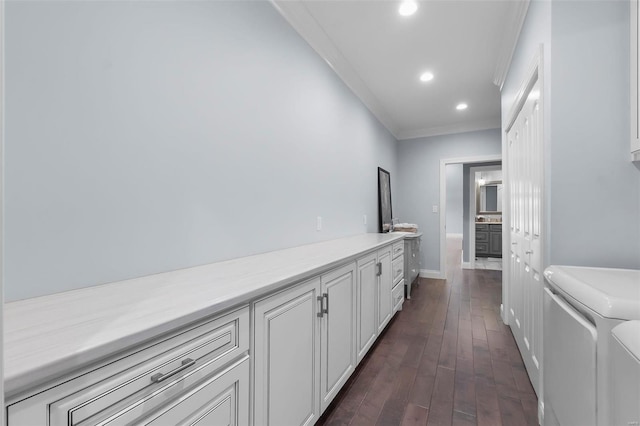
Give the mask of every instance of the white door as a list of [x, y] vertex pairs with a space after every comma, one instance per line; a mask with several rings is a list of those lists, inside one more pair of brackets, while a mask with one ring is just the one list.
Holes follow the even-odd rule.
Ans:
[[377, 269], [377, 254], [373, 253], [357, 260], [357, 274], [356, 279], [357, 291], [356, 300], [357, 304], [356, 311], [357, 313], [356, 334], [357, 362], [359, 362], [366, 354], [375, 341], [377, 334], [377, 317], [376, 313], [378, 288], [376, 271]]
[[356, 329], [356, 307], [355, 264], [349, 265], [321, 276], [322, 295], [321, 340], [321, 411], [324, 411], [354, 370], [356, 365], [355, 333]]
[[507, 172], [509, 203], [509, 222], [508, 231], [510, 235], [508, 278], [510, 293], [509, 320], [534, 389], [540, 395], [540, 366], [542, 359], [542, 294], [543, 290], [541, 240], [543, 175], [542, 170], [542, 116], [540, 99], [541, 85], [536, 73], [524, 94], [524, 102], [511, 126], [507, 130]]
[[379, 288], [378, 297], [378, 333], [382, 331], [391, 318], [393, 305], [392, 296], [393, 279], [392, 262], [392, 254], [391, 247], [386, 248], [378, 251], [378, 284]]
[[320, 277], [311, 280], [255, 303], [254, 368], [254, 387], [256, 398], [254, 402], [254, 421], [256, 425], [272, 426], [289, 425], [294, 426], [315, 424], [319, 415], [319, 396], [317, 392], [320, 373], [319, 352], [319, 342], [318, 300], [320, 285]]

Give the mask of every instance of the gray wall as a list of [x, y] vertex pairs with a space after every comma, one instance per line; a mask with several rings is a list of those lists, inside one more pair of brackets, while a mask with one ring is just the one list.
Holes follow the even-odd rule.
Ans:
[[400, 220], [418, 224], [424, 235], [422, 239], [422, 269], [438, 272], [440, 263], [439, 242], [440, 237], [439, 214], [432, 213], [432, 205], [439, 205], [440, 200], [439, 187], [439, 174], [440, 160], [465, 157], [491, 155], [500, 155], [501, 143], [501, 129], [493, 129], [481, 131], [438, 136], [398, 141], [398, 188], [396, 192], [398, 196], [394, 198], [394, 208]]
[[502, 114], [506, 117], [540, 43], [544, 44], [545, 161], [546, 241], [545, 265], [554, 264], [640, 268], [640, 170], [630, 162], [629, 147], [629, 20], [628, 1], [555, 1], [533, 0], [502, 93]]
[[446, 230], [447, 234], [463, 234], [463, 164], [450, 164], [445, 167], [446, 175], [446, 225]]
[[[551, 146], [550, 241], [551, 245], [550, 260], [552, 264], [563, 264], [639, 268], [640, 264], [640, 171], [630, 162], [629, 55], [629, 3], [621, 1], [593, 1], [565, 2], [552, 2], [552, 44], [551, 55], [552, 89], [551, 110]], [[595, 219], [602, 225], [596, 227], [590, 219]]]
[[[5, 293], [10, 301], [365, 232], [377, 232], [377, 166], [391, 172], [394, 198], [397, 190], [395, 141], [318, 55], [295, 32], [268, 2], [24, 2], [6, 4], [6, 104]], [[324, 230], [316, 232], [317, 215], [323, 216]]]

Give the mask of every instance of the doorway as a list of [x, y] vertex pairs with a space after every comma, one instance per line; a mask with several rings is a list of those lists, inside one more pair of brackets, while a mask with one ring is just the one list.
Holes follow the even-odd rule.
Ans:
[[[500, 153], [496, 155], [491, 155], [459, 158], [443, 159], [440, 162], [440, 240], [439, 249], [440, 266], [439, 264], [440, 276], [436, 278], [447, 279], [447, 202], [447, 165], [480, 165], [483, 163], [500, 163], [502, 160]], [[461, 261], [464, 268], [467, 265], [459, 258], [457, 260], [452, 258], [452, 261]], [[465, 251], [466, 241], [462, 248], [463, 256]], [[463, 227], [463, 235], [464, 229], [469, 227]], [[466, 249], [467, 253], [470, 250]]]
[[469, 181], [469, 200], [470, 212], [467, 224], [468, 228], [469, 246], [468, 269], [483, 269], [502, 270], [502, 236], [503, 230], [502, 221], [503, 199], [502, 163], [495, 163], [479, 165], [473, 165], [469, 169], [468, 177]]

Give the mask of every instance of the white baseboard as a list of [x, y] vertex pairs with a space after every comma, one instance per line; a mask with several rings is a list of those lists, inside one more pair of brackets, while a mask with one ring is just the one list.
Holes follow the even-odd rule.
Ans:
[[463, 234], [461, 233], [447, 233], [446, 236], [448, 238], [457, 238], [461, 239], [463, 238]]
[[538, 419], [539, 425], [544, 425], [544, 403], [541, 399], [538, 404]]
[[420, 277], [424, 278], [439, 279], [443, 279], [445, 278], [442, 273], [438, 270], [433, 270], [421, 269], [419, 275]]
[[462, 262], [462, 269], [474, 269], [471, 265], [471, 263], [469, 262]]

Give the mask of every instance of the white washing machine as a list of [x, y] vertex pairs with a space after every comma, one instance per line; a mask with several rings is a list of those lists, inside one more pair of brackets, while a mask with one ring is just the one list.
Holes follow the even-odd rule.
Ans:
[[613, 421], [612, 425], [619, 426], [640, 425], [640, 321], [628, 321], [615, 327], [612, 331], [612, 345], [610, 357], [611, 364], [610, 369], [612, 375], [611, 410]]
[[610, 351], [613, 339], [611, 332], [614, 327], [627, 320], [640, 320], [640, 271], [620, 269], [562, 266], [551, 266], [545, 270], [543, 348], [543, 372], [544, 424], [551, 426], [609, 426], [613, 424], [610, 393], [612, 379], [610, 371]]

